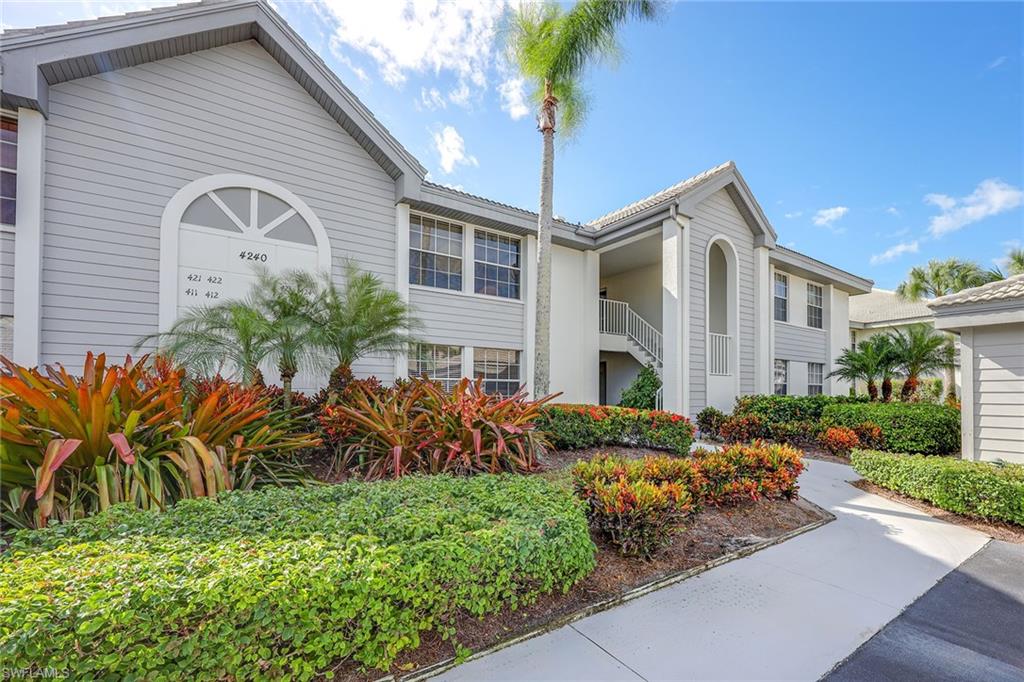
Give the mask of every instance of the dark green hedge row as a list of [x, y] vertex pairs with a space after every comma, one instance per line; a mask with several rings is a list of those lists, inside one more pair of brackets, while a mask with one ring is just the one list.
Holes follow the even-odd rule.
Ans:
[[537, 477], [483, 475], [469, 478], [409, 477], [397, 481], [224, 494], [219, 502], [188, 499], [162, 515], [118, 509], [81, 521], [17, 535], [0, 565], [0, 661], [14, 669], [64, 668], [76, 679], [193, 679], [312, 678], [347, 658], [366, 666], [387, 668], [401, 651], [419, 646], [420, 633], [434, 628], [449, 633], [453, 616], [462, 609], [477, 616], [524, 603], [547, 591], [567, 589], [593, 569], [595, 552], [581, 503], [568, 492]]
[[820, 395], [809, 396], [769, 395], [751, 395], [737, 397], [732, 416], [755, 416], [768, 424], [813, 421], [820, 421], [825, 408], [832, 405], [867, 403], [867, 396], [856, 397]]
[[682, 455], [688, 454], [695, 435], [695, 427], [685, 416], [658, 410], [647, 410], [619, 407], [569, 404], [549, 404], [544, 406], [536, 423], [538, 429], [544, 432], [553, 447], [560, 450], [588, 448], [598, 446], [617, 445], [666, 450]]
[[1024, 466], [1011, 464], [1001, 465], [950, 458], [915, 455], [903, 455], [855, 449], [851, 456], [852, 465], [864, 478], [875, 484], [930, 503], [949, 511], [990, 520], [1010, 522], [1024, 526]]
[[855, 428], [866, 422], [878, 425], [881, 429], [885, 449], [892, 452], [920, 454], [947, 454], [959, 452], [961, 446], [960, 411], [953, 407], [927, 403], [861, 403], [857, 404], [837, 404], [826, 407], [822, 415], [823, 426], [841, 426]]

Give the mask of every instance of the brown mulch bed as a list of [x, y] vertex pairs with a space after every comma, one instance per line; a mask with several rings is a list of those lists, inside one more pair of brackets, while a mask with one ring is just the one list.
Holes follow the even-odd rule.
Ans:
[[821, 448], [815, 447], [803, 447], [799, 448], [803, 452], [803, 456], [808, 459], [824, 461], [840, 464], [850, 465], [851, 462], [849, 456], [837, 456]]
[[[476, 651], [481, 650], [568, 617], [584, 609], [625, 594], [633, 589], [696, 567], [746, 547], [774, 538], [827, 517], [814, 506], [802, 501], [763, 500], [726, 508], [707, 507], [677, 531], [670, 543], [651, 561], [623, 558], [599, 536], [591, 535], [597, 547], [595, 570], [565, 594], [558, 593], [540, 596], [536, 602], [513, 611], [508, 610], [480, 619], [464, 613], [457, 618], [456, 627], [459, 644]], [[423, 633], [420, 647], [401, 656], [391, 670], [397, 677], [449, 659], [456, 654], [452, 642], [443, 640], [436, 632]], [[614, 454], [633, 458], [662, 453], [649, 449], [607, 448], [548, 453], [542, 463], [542, 475], [557, 480], [567, 480], [566, 467], [600, 453]], [[385, 674], [378, 671], [360, 672], [355, 664], [347, 663], [335, 671], [336, 679], [362, 682], [379, 678]]]
[[1018, 544], [1024, 544], [1024, 527], [1009, 523], [988, 521], [962, 515], [942, 509], [922, 500], [908, 496], [874, 484], [863, 478], [850, 484], [862, 490], [918, 509], [937, 519], [950, 523], [971, 528], [987, 535], [997, 540]]

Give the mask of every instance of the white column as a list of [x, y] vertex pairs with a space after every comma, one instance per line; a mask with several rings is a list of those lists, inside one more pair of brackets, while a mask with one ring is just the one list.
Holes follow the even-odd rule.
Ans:
[[960, 332], [961, 401], [961, 459], [972, 460], [980, 459], [980, 453], [975, 451], [975, 393], [974, 389], [975, 373], [973, 358], [974, 328], [962, 328]]
[[[408, 303], [409, 299], [409, 228], [410, 208], [408, 204], [400, 203], [396, 205], [395, 240], [395, 289], [402, 299]], [[395, 356], [394, 374], [396, 379], [408, 377], [408, 356], [404, 353], [400, 353]]]
[[755, 295], [755, 309], [754, 313], [755, 333], [754, 343], [755, 361], [754, 390], [756, 394], [770, 393], [772, 385], [771, 374], [772, 362], [771, 357], [772, 309], [772, 276], [769, 261], [769, 247], [756, 247], [754, 253]]
[[467, 346], [462, 348], [462, 365], [461, 370], [462, 376], [472, 379], [474, 376], [473, 370], [474, 360], [474, 347]]
[[524, 251], [521, 262], [523, 275], [522, 290], [524, 305], [524, 313], [523, 352], [521, 358], [521, 367], [523, 374], [523, 381], [529, 394], [533, 396], [534, 384], [534, 363], [536, 347], [537, 261], [537, 239], [535, 235], [527, 235], [523, 241]]
[[670, 218], [662, 222], [662, 319], [663, 349], [662, 379], [663, 385], [663, 404], [665, 410], [684, 414], [688, 413], [688, 343], [686, 336], [690, 328], [685, 319], [688, 314], [688, 288], [686, 279], [688, 248], [688, 226], [686, 222]]
[[15, 223], [15, 272], [13, 350], [13, 360], [22, 366], [33, 367], [40, 363], [41, 341], [41, 286], [43, 219], [43, 188], [45, 149], [45, 120], [41, 112], [21, 107], [18, 112], [17, 187], [17, 199]]
[[600, 383], [599, 376], [600, 358], [599, 323], [600, 254], [596, 251], [584, 251], [584, 280], [582, 284], [583, 310], [579, 351], [582, 370], [581, 375], [581, 402], [595, 404], [600, 400]]
[[[845, 292], [838, 289], [833, 285], [828, 285], [826, 294], [825, 327], [828, 331], [827, 339], [828, 357], [824, 367], [826, 376], [836, 368], [835, 361], [849, 345], [850, 332], [849, 325], [849, 295]], [[837, 377], [833, 377], [824, 381], [828, 387], [827, 392], [832, 395], [844, 395], [848, 393], [851, 384]]]

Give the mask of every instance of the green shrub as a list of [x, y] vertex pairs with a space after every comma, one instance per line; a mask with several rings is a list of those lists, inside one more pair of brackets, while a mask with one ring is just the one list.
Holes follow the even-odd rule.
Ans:
[[657, 395], [662, 383], [653, 366], [647, 365], [641, 369], [637, 376], [633, 381], [622, 393], [619, 406], [623, 407], [650, 410], [656, 409], [657, 403]]
[[904, 455], [855, 449], [851, 456], [852, 465], [864, 478], [875, 484], [930, 503], [948, 511], [995, 521], [1004, 521], [1024, 526], [1024, 466], [1013, 464], [998, 465], [986, 462], [967, 461], [955, 458]]
[[536, 423], [538, 429], [545, 432], [551, 445], [557, 449], [578, 449], [598, 446], [617, 445], [666, 450], [682, 455], [688, 453], [694, 438], [694, 427], [687, 417], [659, 410], [642, 410], [605, 406], [562, 404], [549, 404], [542, 408]]
[[867, 397], [832, 396], [826, 395], [802, 396], [763, 394], [737, 397], [732, 416], [756, 416], [767, 425], [781, 423], [820, 420], [826, 407], [831, 405], [867, 402]]
[[477, 616], [526, 603], [545, 591], [564, 590], [593, 570], [594, 555], [583, 507], [570, 493], [540, 478], [507, 475], [458, 478], [443, 475], [382, 482], [224, 494], [219, 500], [186, 500], [162, 515], [117, 508], [93, 518], [18, 535], [0, 563], [0, 658], [11, 668], [65, 668], [77, 679], [198, 679], [311, 678], [346, 660], [386, 669], [402, 651], [417, 648], [423, 631], [435, 629], [450, 635], [455, 614], [464, 611]]
[[821, 422], [826, 426], [843, 426], [854, 429], [867, 421], [879, 426], [886, 449], [891, 451], [918, 454], [945, 454], [959, 452], [961, 440], [959, 410], [948, 406], [925, 403], [860, 403], [856, 404], [836, 404], [825, 408]]
[[796, 421], [778, 423], [767, 426], [765, 430], [768, 437], [775, 441], [786, 444], [803, 447], [817, 443], [822, 431], [819, 421]]
[[769, 432], [762, 419], [755, 415], [735, 415], [724, 419], [719, 429], [721, 438], [728, 443], [742, 443], [767, 437]]
[[703, 409], [697, 414], [696, 423], [699, 431], [702, 438], [710, 440], [719, 440], [721, 437], [721, 428], [724, 421], [728, 418], [726, 414], [714, 407], [708, 406]]

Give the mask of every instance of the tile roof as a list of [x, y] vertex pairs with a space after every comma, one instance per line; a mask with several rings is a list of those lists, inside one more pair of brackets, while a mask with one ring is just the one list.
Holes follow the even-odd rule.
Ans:
[[1001, 301], [1021, 300], [1024, 304], [1024, 274], [1021, 274], [983, 285], [938, 298], [930, 302], [929, 305], [932, 309], [955, 305]]
[[604, 215], [585, 224], [591, 230], [598, 230], [621, 219], [634, 215], [692, 189], [722, 172], [735, 168], [735, 164], [732, 160], [686, 179], [647, 197]]
[[926, 301], [912, 301], [902, 298], [894, 292], [880, 289], [873, 289], [870, 293], [854, 296], [849, 299], [849, 319], [854, 322], [869, 323], [897, 322], [903, 320], [932, 317], [932, 313], [928, 306]]
[[[462, 189], [428, 180], [424, 180], [423, 185], [467, 198], [483, 202], [498, 207], [504, 208], [525, 214], [535, 218], [538, 216], [537, 212], [468, 192]], [[584, 229], [586, 226], [558, 216], [554, 216], [553, 222], [573, 229]]]

